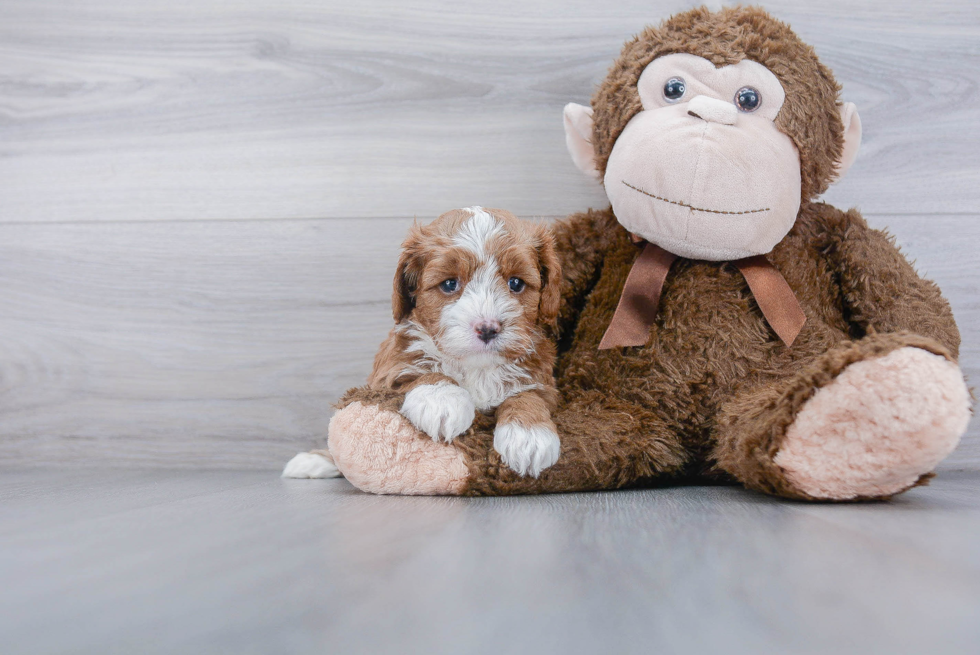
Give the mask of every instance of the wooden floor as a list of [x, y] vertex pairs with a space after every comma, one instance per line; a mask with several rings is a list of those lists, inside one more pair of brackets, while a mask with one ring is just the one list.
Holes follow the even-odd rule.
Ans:
[[888, 503], [839, 505], [795, 504], [728, 487], [694, 487], [521, 498], [437, 498], [381, 497], [358, 493], [345, 480], [282, 480], [269, 473], [249, 471], [2, 471], [0, 475], [0, 630], [4, 655], [56, 653], [639, 653], [924, 653], [975, 653], [980, 640], [980, 473], [949, 473]]

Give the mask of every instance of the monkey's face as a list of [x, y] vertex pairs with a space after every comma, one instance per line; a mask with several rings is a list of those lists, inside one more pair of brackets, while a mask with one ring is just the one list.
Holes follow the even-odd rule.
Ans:
[[[617, 219], [630, 231], [682, 257], [710, 260], [736, 259], [769, 252], [793, 226], [801, 204], [802, 190], [800, 155], [794, 142], [775, 122], [787, 96], [779, 79], [766, 67], [749, 59], [717, 68], [706, 58], [679, 52], [654, 59], [639, 76], [636, 90], [643, 108], [630, 119], [612, 145], [602, 179]], [[584, 172], [597, 177], [590, 108], [570, 103], [565, 109], [566, 139], [574, 161]], [[855, 158], [860, 141], [860, 121], [851, 102], [839, 107], [844, 128], [844, 151], [836, 172], [842, 174]]]
[[643, 109], [631, 119], [613, 146], [603, 181], [616, 216], [628, 230], [682, 257], [712, 260], [735, 259], [769, 252], [793, 226], [801, 201], [800, 158], [793, 141], [776, 127], [774, 121], [784, 100], [783, 88], [774, 74], [756, 62], [747, 60], [717, 69], [709, 60], [689, 54], [671, 54], [654, 60], [642, 73], [637, 86]]
[[703, 7], [676, 15], [630, 39], [593, 98], [595, 109], [570, 103], [564, 110], [567, 146], [579, 169], [602, 181], [617, 218], [628, 230], [678, 255], [695, 259], [726, 260], [768, 253], [794, 225], [802, 202], [810, 202], [846, 171], [856, 158], [861, 138], [861, 122], [853, 104], [838, 101], [840, 89], [831, 72], [820, 64], [814, 52], [786, 26], [757, 7], [738, 7], [712, 12]]

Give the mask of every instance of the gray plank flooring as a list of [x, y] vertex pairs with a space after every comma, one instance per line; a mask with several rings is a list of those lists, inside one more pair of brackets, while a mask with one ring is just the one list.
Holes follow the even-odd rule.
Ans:
[[232, 471], [74, 471], [0, 470], [0, 631], [4, 653], [648, 653], [975, 652], [980, 639], [980, 473], [949, 473], [888, 503], [829, 505], [791, 503], [728, 487], [691, 487], [538, 497], [477, 499], [380, 497], [358, 493], [343, 479], [318, 481], [280, 480], [272, 473]]

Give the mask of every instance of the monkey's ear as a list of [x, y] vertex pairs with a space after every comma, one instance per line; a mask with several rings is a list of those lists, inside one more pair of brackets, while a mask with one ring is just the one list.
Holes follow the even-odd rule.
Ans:
[[541, 288], [539, 304], [539, 318], [545, 323], [553, 327], [556, 323], [560, 308], [561, 297], [562, 277], [561, 263], [558, 257], [552, 232], [550, 227], [546, 225], [540, 225], [540, 244], [537, 249], [541, 279]]
[[423, 233], [421, 228], [416, 222], [410, 229], [409, 233], [402, 245], [402, 249], [393, 282], [392, 307], [393, 316], [396, 323], [400, 322], [409, 315], [415, 306], [415, 299], [422, 272], [424, 268], [424, 253]]
[[564, 108], [563, 113], [567, 147], [576, 166], [589, 177], [602, 181], [595, 165], [595, 154], [592, 142], [593, 126], [593, 108], [569, 102]]
[[846, 102], [840, 107], [840, 114], [844, 129], [844, 141], [842, 154], [836, 168], [837, 178], [841, 178], [855, 161], [861, 144], [862, 127], [860, 118], [854, 103]]

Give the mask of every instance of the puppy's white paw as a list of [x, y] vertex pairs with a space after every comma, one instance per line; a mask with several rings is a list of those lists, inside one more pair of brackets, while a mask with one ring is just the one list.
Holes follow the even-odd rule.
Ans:
[[448, 443], [464, 432], [471, 426], [475, 416], [475, 406], [468, 392], [457, 385], [443, 382], [433, 385], [421, 385], [411, 390], [406, 396], [400, 412], [417, 428], [437, 441], [442, 440]]
[[310, 452], [302, 452], [293, 457], [285, 466], [281, 478], [316, 479], [340, 477], [341, 473], [332, 460], [322, 455]]
[[522, 476], [528, 475], [537, 478], [543, 470], [556, 463], [560, 454], [560, 441], [558, 436], [550, 427], [540, 426], [524, 427], [515, 423], [505, 423], [496, 425], [494, 433], [494, 447], [508, 466]]

